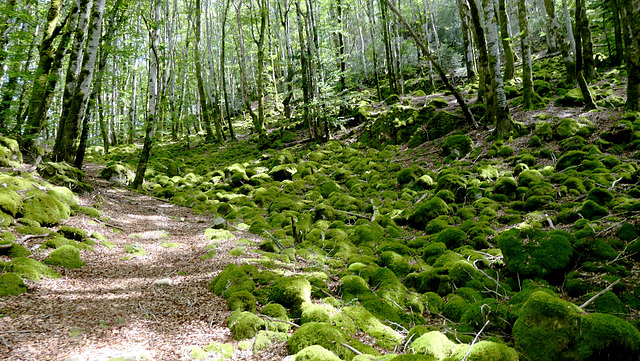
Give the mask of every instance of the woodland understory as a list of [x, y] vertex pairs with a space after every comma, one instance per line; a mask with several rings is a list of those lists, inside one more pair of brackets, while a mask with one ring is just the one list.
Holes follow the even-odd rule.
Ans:
[[291, 361], [640, 360], [640, 1], [425, 0], [421, 3], [398, 1], [246, 1], [140, 2], [93, 0], [32, 3], [12, 0], [0, 6], [0, 63], [2, 67], [0, 141], [0, 360], [286, 360]]

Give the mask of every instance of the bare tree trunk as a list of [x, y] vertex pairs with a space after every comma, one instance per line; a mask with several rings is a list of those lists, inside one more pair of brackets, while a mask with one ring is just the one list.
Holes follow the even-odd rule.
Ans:
[[388, 19], [387, 10], [385, 3], [388, 5], [389, 3], [385, 1], [380, 1], [380, 7], [382, 19], [383, 37], [384, 44], [385, 48], [386, 60], [387, 74], [388, 84], [392, 95], [393, 94], [398, 94], [398, 90], [396, 77], [393, 66], [394, 62], [392, 53], [391, 42], [389, 32], [389, 23]]
[[611, 9], [612, 13], [612, 17], [614, 26], [615, 42], [615, 47], [616, 51], [613, 60], [612, 65], [617, 66], [621, 65], [624, 58], [624, 51], [622, 33], [621, 19], [620, 8], [620, 0], [609, 0], [608, 3]]
[[310, 139], [315, 139], [316, 135], [313, 128], [309, 111], [311, 96], [309, 77], [308, 51], [306, 46], [305, 46], [302, 15], [299, 2], [296, 1], [297, 19], [300, 49], [300, 55], [302, 78], [303, 104], [303, 118], [309, 128], [310, 135]]
[[464, 53], [465, 64], [467, 73], [467, 79], [474, 82], [476, 75], [474, 60], [473, 42], [472, 41], [473, 37], [470, 29], [470, 25], [471, 17], [469, 13], [469, 9], [468, 5], [465, 0], [457, 0], [458, 8], [461, 21], [461, 27], [463, 39]]
[[473, 25], [475, 38], [474, 39], [478, 49], [478, 55], [479, 65], [478, 63], [479, 77], [478, 102], [485, 103], [487, 106], [487, 118], [493, 119], [494, 115], [493, 112], [495, 100], [493, 94], [490, 90], [491, 86], [491, 79], [489, 65], [487, 46], [484, 29], [482, 25], [481, 17], [476, 0], [468, 0], [467, 2]]
[[245, 51], [244, 38], [241, 17], [241, 9], [243, 1], [244, 0], [240, 0], [237, 6], [234, 2], [234, 6], [236, 9], [236, 16], [238, 31], [238, 44], [240, 72], [241, 78], [243, 102], [252, 119], [254, 125], [258, 123], [259, 119], [251, 107], [251, 104], [249, 98], [249, 89], [246, 72], [245, 57]]
[[583, 0], [576, 0], [575, 18], [576, 26], [575, 38], [576, 42], [576, 75], [581, 92], [585, 101], [586, 109], [596, 109], [597, 107], [594, 101], [593, 97], [583, 73], [583, 68], [582, 52], [583, 48], [582, 43], [582, 30], [581, 28], [583, 24], [581, 20], [583, 10], [584, 12]]
[[569, 42], [570, 47], [569, 48], [570, 54], [574, 54], [574, 56], [576, 52], [576, 48], [575, 39], [573, 35], [573, 31], [571, 19], [568, 8], [567, 4], [567, 0], [562, 0], [564, 18], [565, 20], [565, 25], [567, 34], [567, 38]]
[[[560, 49], [567, 72], [568, 78], [573, 80], [575, 77], [575, 71], [576, 63], [570, 51], [570, 42], [562, 38], [560, 27], [555, 14], [555, 9], [554, 0], [544, 0], [545, 8], [551, 23], [550, 32], [549, 36], [555, 38], [560, 45]], [[568, 40], [572, 38], [571, 32], [568, 32]]]
[[201, 25], [201, 7], [200, 0], [196, 0], [195, 11], [195, 34], [194, 51], [197, 85], [200, 103], [200, 112], [202, 123], [204, 124], [206, 133], [205, 138], [205, 142], [214, 142], [215, 138], [211, 124], [209, 111], [209, 107], [207, 103], [207, 97], [204, 88], [204, 83], [202, 77], [202, 68], [200, 56]]
[[227, 117], [230, 136], [231, 141], [237, 140], [234, 132], [233, 125], [229, 108], [229, 98], [227, 90], [226, 81], [226, 24], [229, 6], [231, 0], [226, 0], [223, 12], [221, 29], [222, 33], [221, 40], [221, 48], [219, 65], [220, 67], [220, 78], [221, 86], [223, 93], [226, 116]]
[[510, 80], [514, 78], [515, 72], [515, 58], [513, 50], [511, 44], [509, 30], [509, 23], [506, 9], [506, 5], [505, 0], [498, 0], [498, 18], [500, 27], [500, 31], [501, 39], [504, 51], [505, 63], [504, 80]]
[[[596, 74], [593, 51], [593, 44], [587, 16], [584, 1], [580, 1], [581, 8], [579, 12], [581, 13], [580, 20], [576, 19], [576, 24], [580, 23], [579, 27], [577, 26], [581, 33], [580, 35], [582, 46], [583, 69], [583, 73], [586, 80], [592, 80], [595, 78]], [[577, 5], [578, 7], [578, 2], [576, 2], [576, 12], [578, 12]]]
[[525, 0], [518, 0], [518, 14], [520, 30], [521, 54], [522, 61], [523, 97], [523, 110], [532, 110], [535, 106], [535, 101], [537, 100], [537, 96], [533, 87], [533, 83], [531, 57], [531, 47], [528, 20], [528, 13]]
[[[157, 47], [159, 32], [156, 27], [150, 27], [147, 22], [147, 29], [149, 33], [150, 52], [149, 57], [148, 96], [148, 106], [145, 133], [145, 137], [142, 151], [140, 155], [135, 178], [130, 188], [138, 189], [142, 186], [147, 166], [148, 161], [155, 137], [157, 120], [159, 87], [158, 80], [160, 72], [159, 55], [157, 51]], [[155, 0], [153, 9], [154, 19], [157, 24], [160, 21], [161, 5], [159, 0]]]
[[640, 0], [621, 0], [621, 8], [625, 11], [626, 26], [624, 27], [625, 33], [624, 37], [626, 44], [626, 63], [628, 77], [627, 88], [627, 96], [626, 109], [633, 111], [640, 111]]

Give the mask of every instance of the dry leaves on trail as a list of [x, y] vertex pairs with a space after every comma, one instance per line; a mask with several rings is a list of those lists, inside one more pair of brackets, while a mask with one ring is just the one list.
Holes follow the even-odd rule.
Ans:
[[[155, 360], [192, 360], [189, 354], [192, 346], [204, 347], [211, 342], [233, 342], [225, 321], [229, 313], [225, 301], [208, 290], [209, 281], [231, 260], [215, 257], [204, 261], [199, 258], [206, 253], [205, 247], [213, 243], [203, 236], [210, 220], [193, 214], [190, 210], [126, 190], [113, 188], [97, 179], [96, 192], [80, 200], [81, 206], [88, 206], [98, 202], [102, 207], [102, 216], [107, 222], [97, 222], [81, 214], [68, 220], [63, 224], [101, 233], [116, 245], [113, 250], [96, 243], [95, 252], [82, 251], [82, 257], [87, 265], [79, 269], [54, 268], [63, 275], [58, 279], [43, 279], [39, 284], [28, 282], [30, 292], [16, 297], [9, 297], [0, 302], [0, 312], [8, 316], [0, 317], [0, 360], [66, 360], [73, 356], [78, 360], [105, 360], [109, 358], [130, 355]], [[145, 250], [147, 255], [133, 257], [124, 251], [124, 245], [133, 245]], [[217, 253], [223, 255], [236, 245], [232, 240], [217, 244]], [[234, 359], [253, 359], [251, 352], [236, 352]], [[171, 286], [153, 285], [158, 279], [170, 279]], [[33, 239], [27, 247], [37, 246], [38, 239]], [[178, 247], [169, 247], [166, 243], [178, 243]], [[35, 252], [34, 258], [45, 257]], [[267, 354], [254, 359], [266, 359]]]

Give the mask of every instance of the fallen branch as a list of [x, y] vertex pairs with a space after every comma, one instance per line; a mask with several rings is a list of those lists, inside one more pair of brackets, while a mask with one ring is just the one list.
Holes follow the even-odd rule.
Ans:
[[584, 313], [584, 308], [596, 300], [596, 299], [612, 289], [613, 287], [621, 281], [621, 279], [618, 279], [592, 297], [580, 306], [579, 307]]
[[285, 323], [297, 328], [301, 327], [300, 326], [292, 322], [280, 319], [275, 318], [268, 316], [260, 314], [258, 316], [262, 318], [266, 319], [270, 321], [275, 322]]
[[[118, 226], [104, 222], [103, 223], [105, 226], [120, 230], [122, 232], [124, 232], [124, 229]], [[94, 219], [95, 220], [99, 222], [101, 222], [100, 220]]]
[[27, 235], [23, 237], [17, 242], [15, 243], [21, 244], [31, 239], [43, 238], [47, 237], [51, 234], [49, 233], [47, 233], [45, 234]]
[[349, 345], [345, 343], [341, 343], [342, 346], [348, 349], [353, 352], [357, 355], [362, 355], [362, 352], [361, 352]]
[[462, 361], [465, 361], [470, 354], [473, 347], [476, 342], [477, 342], [478, 338], [485, 328], [490, 322], [491, 321], [487, 320], [481, 329], [475, 336], [469, 348], [469, 349], [463, 358]]

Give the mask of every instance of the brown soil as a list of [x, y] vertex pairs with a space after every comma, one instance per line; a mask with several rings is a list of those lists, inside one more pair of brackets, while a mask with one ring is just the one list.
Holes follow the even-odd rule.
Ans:
[[[58, 279], [44, 279], [39, 283], [28, 282], [29, 292], [20, 296], [5, 298], [0, 304], [0, 311], [8, 316], [0, 317], [0, 360], [107, 360], [112, 357], [133, 356], [139, 359], [144, 355], [151, 360], [193, 360], [189, 355], [193, 346], [203, 347], [212, 342], [233, 342], [225, 321], [229, 314], [225, 300], [208, 290], [209, 281], [230, 262], [239, 261], [223, 256], [235, 246], [233, 240], [219, 243], [216, 249], [218, 256], [204, 261], [199, 258], [207, 253], [205, 246], [215, 243], [204, 238], [204, 231], [210, 222], [207, 218], [195, 215], [190, 210], [124, 189], [115, 188], [103, 181], [96, 180], [94, 193], [79, 200], [84, 207], [98, 203], [102, 208], [102, 221], [94, 220], [84, 215], [76, 215], [63, 224], [101, 233], [117, 246], [111, 249], [97, 243], [94, 252], [82, 251], [82, 257], [87, 265], [79, 269], [54, 268], [63, 276]], [[235, 360], [281, 358], [287, 347], [281, 345], [256, 357], [249, 352], [236, 351]], [[129, 254], [123, 249], [126, 244], [136, 244], [147, 251], [147, 255], [124, 260]], [[28, 248], [38, 248], [41, 239], [30, 239], [23, 244]], [[156, 286], [153, 281], [167, 278], [171, 280], [172, 286]], [[167, 242], [181, 243], [178, 248], [165, 248], [160, 245]], [[41, 259], [46, 254], [35, 251], [34, 258]], [[97, 166], [90, 166], [89, 173], [97, 174]]]

